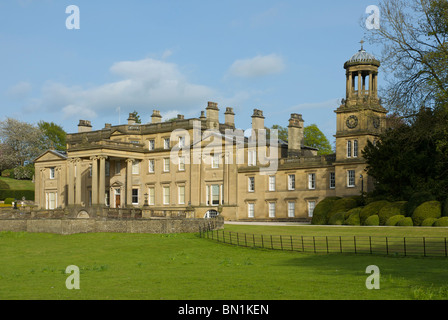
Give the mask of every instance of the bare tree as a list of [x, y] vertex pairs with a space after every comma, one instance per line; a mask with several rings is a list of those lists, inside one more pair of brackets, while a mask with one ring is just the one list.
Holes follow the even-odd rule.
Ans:
[[366, 37], [370, 43], [382, 44], [383, 48], [381, 60], [386, 72], [390, 76], [386, 78], [387, 86], [382, 93], [386, 107], [393, 111], [405, 116], [413, 115], [423, 106], [431, 108], [445, 103], [448, 99], [448, 45], [447, 41], [448, 21], [448, 2], [444, 0], [384, 0], [379, 4], [380, 14], [380, 29], [366, 30]]

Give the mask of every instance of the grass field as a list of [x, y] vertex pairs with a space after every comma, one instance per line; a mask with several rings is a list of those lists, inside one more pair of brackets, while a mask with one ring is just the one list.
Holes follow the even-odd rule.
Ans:
[[5, 177], [0, 177], [0, 189], [22, 190], [34, 190], [34, 183], [30, 180], [18, 180]]
[[[64, 235], [0, 232], [0, 299], [108, 299], [195, 300], [249, 300], [351, 299], [448, 299], [448, 260], [444, 258], [420, 258], [333, 254], [313, 254], [238, 247], [198, 238], [195, 234], [156, 235], [152, 234], [115, 234], [111, 233]], [[317, 234], [364, 233], [366, 228], [295, 227], [279, 227], [226, 225], [226, 229], [241, 232], [296, 234], [303, 233]], [[381, 288], [377, 290], [367, 290], [365, 284], [368, 275], [365, 271], [368, 265], [378, 265], [381, 273]], [[67, 276], [64, 269], [69, 265], [77, 265], [80, 270], [80, 290], [68, 290], [65, 286]], [[410, 230], [399, 228], [379, 228], [374, 232], [383, 233], [421, 232], [428, 236], [444, 231], [436, 228], [417, 228]]]

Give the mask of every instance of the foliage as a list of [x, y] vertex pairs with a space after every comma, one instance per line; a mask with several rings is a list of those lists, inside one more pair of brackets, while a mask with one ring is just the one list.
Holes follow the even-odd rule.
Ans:
[[439, 220], [436, 218], [427, 218], [422, 222], [421, 226], [434, 226], [432, 225], [436, 222], [435, 221]]
[[448, 225], [448, 217], [442, 217], [438, 219], [434, 222], [433, 226], [442, 227], [447, 227]]
[[325, 225], [327, 222], [327, 217], [328, 213], [332, 208], [334, 202], [341, 198], [335, 197], [327, 197], [318, 203], [314, 209], [311, 224], [316, 225]]
[[405, 215], [405, 210], [404, 208], [407, 202], [405, 201], [398, 201], [396, 202], [392, 202], [387, 204], [379, 210], [378, 217], [379, 215], [379, 224], [381, 225], [385, 225], [386, 221], [391, 217], [395, 215]]
[[[272, 129], [276, 129], [278, 132], [278, 139], [282, 140], [286, 142], [288, 141], [288, 128], [275, 124], [270, 128]], [[268, 129], [267, 132], [269, 132]]]
[[435, 200], [435, 198], [431, 193], [424, 191], [422, 192], [418, 192], [413, 194], [409, 199], [405, 206], [405, 215], [409, 217], [411, 217], [417, 207], [421, 204], [427, 201]]
[[397, 222], [396, 226], [414, 226], [413, 221], [411, 217], [406, 217], [402, 219], [401, 219]]
[[385, 225], [388, 226], [395, 226], [398, 222], [399, 221], [405, 218], [405, 216], [403, 215], [396, 215], [391, 217], [387, 220]]
[[360, 220], [362, 226], [365, 222], [368, 217], [374, 215], [378, 215], [381, 208], [388, 204], [389, 204], [389, 202], [385, 200], [381, 200], [383, 201], [379, 201], [373, 202], [367, 205], [361, 210], [360, 215]]
[[367, 226], [379, 226], [380, 222], [379, 217], [378, 215], [371, 215], [365, 220], [364, 225]]
[[339, 211], [335, 213], [329, 218], [328, 223], [330, 225], [343, 225], [345, 220], [344, 218], [345, 216], [345, 212], [343, 211]]
[[396, 200], [408, 200], [415, 192], [426, 192], [439, 199], [445, 199], [448, 195], [448, 114], [440, 110], [432, 110], [427, 108], [421, 110], [409, 124], [385, 131], [375, 145], [369, 141], [362, 152], [367, 164], [367, 174], [375, 179], [375, 194], [380, 195], [387, 195]]
[[305, 146], [313, 147], [318, 149], [318, 155], [327, 155], [333, 153], [331, 146], [327, 138], [317, 126], [315, 123], [305, 127], [304, 130], [304, 138], [303, 142]]
[[331, 209], [329, 210], [327, 214], [327, 218], [330, 219], [333, 215], [334, 214], [341, 211], [345, 212], [356, 207], [357, 207], [357, 203], [356, 199], [352, 198], [341, 198], [332, 203]]
[[4, 200], [4, 204], [8, 204], [11, 205], [14, 200], [14, 198], [7, 198]]
[[141, 120], [140, 116], [136, 110], [135, 110], [131, 113], [135, 118], [135, 123], [140, 124], [141, 124]]
[[423, 203], [417, 207], [412, 215], [412, 221], [413, 219], [415, 225], [420, 226], [425, 219], [430, 218], [440, 218], [441, 216], [441, 203], [438, 201], [428, 201]]
[[30, 164], [29, 165], [23, 166], [21, 166], [14, 168], [14, 178], [18, 180], [31, 180], [33, 177], [35, 172], [34, 165]]
[[358, 226], [360, 226], [360, 210], [357, 210], [355, 211], [356, 208], [351, 210], [348, 212], [352, 211], [352, 212], [349, 217], [345, 219], [345, 225]]
[[43, 135], [42, 137], [43, 139], [42, 144], [48, 149], [54, 150], [65, 151], [66, 149], [66, 133], [61, 126], [60, 126], [52, 122], [38, 121], [38, 127], [41, 131]]
[[25, 197], [26, 200], [34, 200], [34, 196], [35, 196], [34, 190], [0, 190], [0, 200], [8, 198], [21, 199], [23, 198], [21, 197]]

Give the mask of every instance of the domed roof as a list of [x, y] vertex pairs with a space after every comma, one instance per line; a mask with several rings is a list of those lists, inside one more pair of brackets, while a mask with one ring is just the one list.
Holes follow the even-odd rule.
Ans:
[[349, 59], [348, 62], [369, 62], [376, 59], [373, 55], [367, 52], [363, 49], [361, 49]]
[[[361, 64], [372, 65], [379, 67], [380, 66], [380, 62], [371, 54], [364, 50], [363, 46], [361, 46], [361, 49], [356, 53], [346, 62], [345, 61], [344, 68], [345, 68], [349, 66], [357, 65]], [[361, 44], [363, 44], [363, 41], [361, 41]]]

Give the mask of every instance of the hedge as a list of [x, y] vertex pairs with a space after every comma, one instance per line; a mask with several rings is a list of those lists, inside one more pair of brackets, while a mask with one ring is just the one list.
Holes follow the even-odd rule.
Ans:
[[344, 224], [346, 225], [350, 225], [359, 226], [360, 224], [360, 219], [359, 214], [360, 216], [360, 210], [355, 210], [353, 209], [348, 212], [354, 210], [352, 214], [347, 218], [345, 220]]
[[385, 225], [388, 226], [395, 226], [400, 220], [405, 218], [405, 216], [403, 215], [396, 215], [391, 217], [387, 220]]
[[358, 203], [356, 199], [352, 198], [342, 198], [332, 202], [331, 209], [328, 211], [327, 216], [328, 221], [335, 214], [341, 211], [345, 212], [358, 206]]
[[435, 198], [431, 193], [427, 192], [417, 192], [412, 195], [409, 199], [409, 200], [405, 206], [405, 215], [411, 218], [416, 208], [423, 203], [428, 201], [432, 201], [436, 199]]
[[439, 220], [436, 218], [428, 218], [426, 219], [422, 222], [421, 226], [434, 226], [432, 225], [436, 222], [435, 221]]
[[397, 222], [396, 226], [412, 226], [414, 225], [413, 221], [411, 217], [406, 217], [401, 219]]
[[13, 198], [19, 200], [23, 199], [22, 198], [23, 196], [27, 200], [34, 200], [34, 196], [35, 194], [34, 190], [0, 190], [0, 200], [4, 200], [7, 198]]
[[8, 204], [11, 205], [14, 200], [14, 198], [7, 198], [4, 200], [4, 204]]
[[378, 215], [379, 212], [381, 208], [390, 203], [391, 202], [384, 200], [379, 201], [373, 202], [365, 206], [360, 213], [360, 219], [361, 225], [363, 225], [368, 217], [374, 215]]
[[415, 225], [420, 227], [422, 223], [425, 219], [430, 218], [440, 218], [442, 213], [441, 210], [441, 203], [438, 201], [426, 201], [417, 207], [412, 215], [412, 221], [413, 219]]
[[314, 209], [311, 224], [316, 225], [323, 225], [327, 224], [328, 219], [327, 218], [328, 213], [332, 208], [333, 203], [337, 200], [342, 198], [336, 197], [327, 197], [318, 203]]
[[448, 217], [442, 217], [438, 219], [434, 222], [433, 226], [440, 227], [444, 227], [448, 226]]
[[379, 226], [379, 221], [380, 223], [379, 216], [377, 215], [371, 215], [365, 220], [364, 225], [367, 226]]
[[405, 201], [396, 201], [398, 202], [393, 202], [386, 205], [380, 209], [378, 213], [380, 226], [381, 225], [385, 225], [386, 221], [391, 217], [395, 215], [405, 215], [405, 206], [407, 202]]
[[329, 225], [343, 225], [345, 220], [344, 218], [345, 214], [345, 211], [340, 211], [338, 212], [333, 214], [330, 218], [328, 222]]

